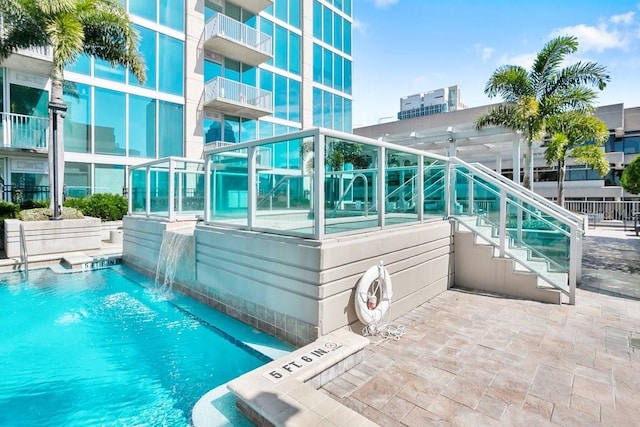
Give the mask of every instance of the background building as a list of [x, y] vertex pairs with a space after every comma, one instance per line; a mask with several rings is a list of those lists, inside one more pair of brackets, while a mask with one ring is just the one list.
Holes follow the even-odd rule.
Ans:
[[[66, 195], [77, 196], [97, 192], [121, 193], [127, 187], [126, 166], [168, 156], [201, 158], [204, 143], [234, 143], [286, 133], [306, 127], [319, 126], [351, 132], [352, 80], [351, 36], [352, 32], [352, 0], [185, 0], [125, 0], [125, 5], [141, 38], [140, 50], [147, 64], [147, 80], [144, 85], [123, 68], [114, 68], [104, 61], [84, 56], [65, 70], [65, 99], [68, 109], [64, 123]], [[50, 49], [19, 51], [0, 64], [0, 176], [4, 182], [4, 200], [10, 200], [17, 191], [43, 199], [48, 197], [47, 136], [50, 83], [48, 77], [52, 63]]]
[[[514, 167], [522, 172], [524, 165], [522, 157], [526, 150], [520, 134], [499, 127], [490, 127], [480, 131], [475, 130], [474, 122], [478, 116], [485, 113], [490, 106], [481, 106], [443, 114], [428, 115], [354, 129], [355, 134], [417, 148], [444, 155], [455, 155], [466, 161], [481, 163], [512, 179]], [[597, 172], [583, 165], [574, 164], [569, 158], [565, 183], [565, 201], [593, 201], [640, 200], [638, 196], [626, 193], [619, 184], [623, 170], [640, 152], [640, 107], [625, 108], [622, 103], [598, 107], [595, 114], [608, 125], [610, 136], [604, 147], [611, 170], [605, 177], [600, 177]], [[545, 197], [555, 199], [557, 195], [557, 169], [555, 165], [547, 165], [544, 158], [544, 148], [535, 144], [533, 155], [533, 190]]]
[[400, 111], [397, 116], [399, 120], [446, 112], [457, 111], [465, 108], [465, 106], [461, 101], [460, 88], [457, 86], [449, 86], [451, 87], [442, 88], [400, 98]]

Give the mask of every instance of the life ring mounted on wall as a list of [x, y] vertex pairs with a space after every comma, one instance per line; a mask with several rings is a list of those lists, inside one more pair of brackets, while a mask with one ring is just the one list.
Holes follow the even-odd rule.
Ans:
[[391, 299], [393, 294], [390, 274], [384, 266], [381, 260], [379, 265], [370, 267], [359, 280], [356, 290], [355, 305], [356, 313], [359, 319], [370, 333], [376, 333], [390, 307]]

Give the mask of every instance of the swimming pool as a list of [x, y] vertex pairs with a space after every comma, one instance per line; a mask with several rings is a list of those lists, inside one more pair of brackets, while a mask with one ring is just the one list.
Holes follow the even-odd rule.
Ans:
[[163, 298], [152, 289], [153, 281], [123, 265], [89, 272], [70, 274], [53, 274], [47, 270], [34, 270], [26, 283], [19, 274], [0, 275], [0, 425], [25, 426], [154, 425], [177, 426], [190, 425], [192, 407], [200, 397], [210, 390], [289, 351], [290, 346], [186, 297]]

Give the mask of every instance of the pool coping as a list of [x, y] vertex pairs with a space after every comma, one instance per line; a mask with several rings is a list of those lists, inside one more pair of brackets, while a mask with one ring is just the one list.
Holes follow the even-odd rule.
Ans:
[[[309, 426], [323, 423], [340, 426], [375, 426], [376, 424], [317, 389], [362, 361], [364, 357], [364, 349], [369, 343], [369, 339], [345, 329], [341, 329], [333, 332], [276, 360], [268, 363], [229, 382], [226, 387], [236, 396], [236, 405], [240, 411], [256, 425], [293, 426]], [[192, 420], [195, 427], [202, 427], [206, 425], [208, 399], [203, 398], [194, 407]]]

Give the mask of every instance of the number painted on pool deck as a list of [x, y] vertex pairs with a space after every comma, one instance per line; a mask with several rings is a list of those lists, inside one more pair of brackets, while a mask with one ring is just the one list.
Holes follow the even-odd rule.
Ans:
[[323, 346], [311, 351], [288, 362], [282, 364], [278, 367], [270, 369], [263, 373], [263, 376], [273, 382], [278, 382], [292, 374], [322, 358], [329, 354], [331, 352], [340, 347], [340, 345], [334, 342], [326, 342]]

